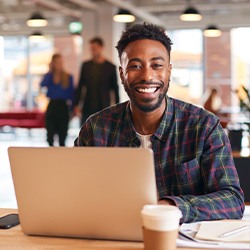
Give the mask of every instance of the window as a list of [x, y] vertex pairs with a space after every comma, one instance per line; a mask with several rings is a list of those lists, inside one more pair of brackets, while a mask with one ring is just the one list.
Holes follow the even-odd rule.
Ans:
[[48, 38], [41, 43], [35, 43], [31, 41], [26, 37], [22, 36], [16, 37], [0, 37], [0, 89], [3, 97], [0, 100], [0, 109], [3, 110], [25, 108], [33, 108], [38, 106], [36, 96], [38, 95], [39, 87], [39, 82], [42, 75], [48, 71], [48, 66], [53, 50], [53, 40]]
[[203, 51], [203, 38], [202, 31], [197, 29], [193, 30], [181, 30], [169, 31], [167, 32], [173, 43], [172, 50], [172, 56], [171, 61], [173, 65], [171, 80], [170, 84], [169, 95], [186, 101], [198, 104], [200, 103], [200, 99], [203, 94], [203, 65], [202, 61]]
[[232, 50], [232, 63], [233, 81], [232, 86], [235, 90], [239, 85], [243, 85], [247, 88], [249, 88], [250, 86], [250, 59], [249, 55], [250, 33], [250, 28], [237, 28], [231, 30]]

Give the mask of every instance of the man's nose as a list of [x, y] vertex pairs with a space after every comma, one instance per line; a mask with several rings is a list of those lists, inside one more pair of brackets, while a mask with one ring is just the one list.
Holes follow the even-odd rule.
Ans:
[[144, 81], [150, 81], [154, 79], [154, 74], [153, 70], [149, 67], [144, 67], [141, 72], [141, 80]]

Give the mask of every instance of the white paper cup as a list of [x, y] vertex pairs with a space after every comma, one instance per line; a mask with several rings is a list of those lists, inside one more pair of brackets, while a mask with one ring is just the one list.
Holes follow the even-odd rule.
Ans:
[[182, 217], [182, 214], [179, 208], [175, 206], [165, 205], [145, 205], [142, 210], [141, 213], [143, 227], [150, 230], [163, 232], [166, 231], [172, 231], [178, 229], [179, 227], [180, 218]]

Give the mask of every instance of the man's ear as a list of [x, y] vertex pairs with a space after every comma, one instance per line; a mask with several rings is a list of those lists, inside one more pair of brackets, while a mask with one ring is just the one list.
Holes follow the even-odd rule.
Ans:
[[169, 66], [169, 70], [171, 73], [172, 69], [172, 64], [170, 62]]
[[172, 69], [172, 65], [173, 64], [169, 63], [168, 70], [170, 75], [171, 75]]
[[124, 85], [124, 77], [123, 70], [121, 66], [119, 66], [119, 73], [122, 85], [123, 83]]

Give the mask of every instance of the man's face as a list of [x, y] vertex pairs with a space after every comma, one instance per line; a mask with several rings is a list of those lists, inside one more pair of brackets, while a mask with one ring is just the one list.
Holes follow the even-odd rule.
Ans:
[[165, 105], [165, 97], [168, 90], [172, 66], [169, 61], [168, 53], [164, 45], [157, 41], [144, 39], [146, 40], [139, 40], [129, 43], [122, 54], [121, 59], [120, 76], [125, 89], [130, 99], [132, 107], [144, 112], [152, 112], [157, 109], [162, 105]]
[[96, 43], [90, 43], [90, 48], [91, 54], [94, 59], [97, 59], [101, 57], [103, 53], [103, 46], [100, 45]]

